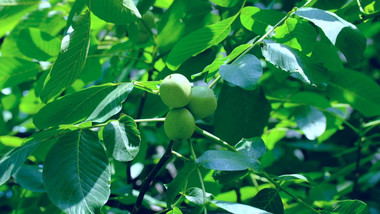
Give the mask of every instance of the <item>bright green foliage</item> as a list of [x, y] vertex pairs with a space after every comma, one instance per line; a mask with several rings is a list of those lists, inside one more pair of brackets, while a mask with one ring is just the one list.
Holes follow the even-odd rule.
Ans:
[[172, 213], [322, 213], [357, 214], [380, 213], [380, 162], [378, 157], [380, 137], [380, 23], [380, 5], [376, 0], [307, 1], [209, 0], [76, 0], [70, 1], [0, 0], [0, 213]]

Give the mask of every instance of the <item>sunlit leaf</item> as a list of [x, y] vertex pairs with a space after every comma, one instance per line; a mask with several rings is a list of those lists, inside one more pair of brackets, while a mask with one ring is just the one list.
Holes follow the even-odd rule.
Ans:
[[380, 115], [380, 86], [372, 79], [364, 74], [353, 70], [348, 69], [344, 69], [339, 71], [335, 71], [332, 75], [332, 77], [329, 83], [328, 91], [328, 95], [333, 98], [338, 100], [338, 101], [347, 103], [357, 110], [362, 114], [367, 117], [377, 116]]
[[0, 89], [4, 89], [3, 88], [15, 86], [25, 81], [33, 79], [40, 70], [40, 68], [39, 64], [31, 61], [25, 60], [20, 58], [8, 57], [0, 57]]
[[41, 94], [41, 100], [45, 103], [57, 95], [63, 90], [70, 86], [74, 82], [81, 72], [84, 67], [88, 51], [89, 45], [90, 17], [90, 14], [88, 11], [82, 15], [79, 15], [73, 18], [75, 20], [71, 26], [69, 32], [62, 40], [61, 48], [60, 53], [45, 81]]
[[231, 30], [231, 25], [235, 18], [236, 17], [231, 17], [212, 25], [209, 25], [189, 34], [180, 40], [173, 48], [169, 54], [168, 58], [166, 62], [168, 67], [172, 70], [177, 70], [181, 64], [192, 56], [196, 55], [209, 48], [220, 43], [222, 41], [227, 37]]
[[53, 126], [57, 126], [63, 124], [75, 124], [84, 121], [103, 122], [118, 112], [122, 109], [121, 103], [126, 99], [133, 87], [133, 83], [125, 83], [118, 86], [113, 84], [106, 84], [98, 86], [94, 86], [74, 93], [63, 97], [53, 102], [49, 103], [40, 110], [33, 118], [34, 124], [41, 129]]
[[109, 153], [111, 153], [114, 158], [119, 161], [130, 161], [134, 159], [138, 153], [141, 139], [139, 131], [136, 124], [133, 119], [128, 116], [124, 116], [118, 120], [120, 121], [112, 121], [106, 125], [103, 131], [103, 136], [106, 147]]

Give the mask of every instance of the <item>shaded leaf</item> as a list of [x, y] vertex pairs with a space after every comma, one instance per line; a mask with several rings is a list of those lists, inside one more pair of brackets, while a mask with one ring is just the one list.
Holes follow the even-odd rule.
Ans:
[[187, 183], [190, 175], [196, 168], [196, 166], [193, 161], [188, 161], [185, 165], [178, 173], [177, 175], [169, 185], [165, 194], [165, 199], [168, 207], [171, 207], [176, 197], [181, 191], [183, 194], [187, 187]]
[[324, 109], [328, 108], [330, 105], [328, 100], [323, 96], [319, 94], [314, 92], [302, 91], [297, 93], [290, 98], [291, 101], [295, 103], [306, 104], [318, 107]]
[[327, 89], [328, 96], [341, 102], [347, 103], [357, 110], [362, 114], [367, 117], [377, 116], [380, 115], [380, 86], [372, 79], [364, 74], [358, 72], [353, 70], [347, 69], [343, 69], [333, 73]]
[[246, 54], [236, 60], [231, 64], [227, 64], [220, 66], [219, 72], [222, 78], [227, 81], [247, 90], [251, 90], [255, 89], [258, 82], [263, 73], [263, 70], [260, 62], [258, 58], [251, 54]]
[[103, 122], [120, 111], [122, 107], [121, 104], [127, 97], [133, 87], [133, 83], [125, 83], [120, 85], [108, 84], [98, 86], [94, 86], [74, 93], [63, 97], [53, 102], [49, 103], [36, 114], [33, 119], [34, 123], [38, 128], [43, 129], [51, 126], [55, 126], [63, 124], [73, 124], [81, 122], [85, 120], [90, 121], [88, 120], [99, 122]]
[[64, 211], [71, 213], [93, 213], [107, 202], [110, 192], [110, 169], [108, 163], [108, 159], [104, 150], [96, 134], [90, 131], [85, 130], [83, 131], [78, 131], [63, 135], [51, 149], [46, 158], [43, 170], [43, 179], [47, 193], [52, 203]]
[[224, 83], [218, 98], [218, 108], [216, 109], [214, 122], [215, 134], [222, 139], [230, 143], [235, 144], [243, 138], [248, 138], [261, 135], [262, 132], [268, 121], [269, 113], [271, 108], [269, 103], [264, 96], [260, 88], [250, 91], [245, 90], [239, 87], [232, 87]]
[[168, 58], [166, 62], [169, 69], [173, 70], [177, 70], [181, 64], [192, 56], [196, 55], [213, 46], [218, 44], [222, 41], [227, 37], [231, 30], [231, 25], [236, 17], [231, 17], [224, 20], [211, 25], [209, 25], [187, 35], [180, 40], [173, 48], [169, 54]]
[[88, 11], [82, 15], [75, 16], [73, 19], [75, 20], [70, 27], [71, 30], [68, 33], [62, 40], [61, 49], [57, 59], [54, 64], [49, 73], [45, 81], [41, 94], [41, 100], [45, 103], [57, 95], [63, 90], [70, 86], [74, 82], [81, 72], [84, 67], [88, 51], [89, 45], [90, 23], [90, 14]]
[[283, 214], [284, 213], [284, 209], [282, 201], [278, 191], [275, 189], [266, 188], [261, 190], [257, 193], [255, 197], [250, 200], [250, 205], [267, 211], [273, 213], [279, 214]]
[[221, 184], [229, 184], [235, 182], [238, 180], [242, 179], [242, 177], [246, 176], [248, 172], [248, 170], [234, 171], [227, 171], [215, 170], [212, 175], [213, 179], [217, 181]]
[[266, 211], [258, 208], [253, 207], [248, 205], [230, 202], [222, 201], [211, 201], [214, 205], [234, 214], [248, 213], [253, 214], [269, 214], [271, 213]]
[[305, 136], [310, 140], [314, 140], [318, 137], [322, 135], [326, 129], [326, 122], [327, 120], [325, 116], [321, 111], [314, 107], [310, 106], [299, 106], [301, 107], [297, 107], [295, 115], [295, 121], [300, 129], [304, 132]]
[[42, 173], [42, 169], [37, 166], [28, 165], [24, 165], [12, 176], [15, 178], [16, 182], [20, 184], [23, 188], [30, 190], [34, 192], [45, 192], [45, 189], [43, 184]]
[[106, 125], [103, 131], [103, 136], [105, 145], [107, 149], [117, 161], [129, 161], [133, 160], [136, 156], [138, 154], [141, 140], [139, 131], [136, 124], [132, 118], [125, 115], [118, 120], [120, 121], [112, 121]]
[[25, 60], [20, 58], [10, 57], [0, 57], [0, 89], [2, 89], [8, 87], [12, 87], [18, 85], [18, 84], [31, 79], [35, 78], [35, 77], [40, 70], [40, 68], [39, 64], [31, 61]]
[[35, 134], [26, 143], [19, 147], [13, 149], [6, 153], [0, 160], [0, 185], [4, 184], [14, 173], [16, 173], [25, 161], [40, 144], [40, 143], [48, 141], [58, 135], [68, 131], [63, 129], [64, 130], [50, 130]]

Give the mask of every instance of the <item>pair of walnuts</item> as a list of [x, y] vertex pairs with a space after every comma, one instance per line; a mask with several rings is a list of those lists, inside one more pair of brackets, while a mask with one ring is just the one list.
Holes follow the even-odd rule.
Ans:
[[215, 110], [217, 106], [217, 100], [212, 90], [205, 86], [199, 86], [191, 87], [191, 85], [187, 78], [180, 74], [176, 73], [165, 77], [160, 86], [159, 90], [160, 96], [165, 105], [171, 108], [171, 109], [166, 116], [164, 124], [164, 128], [165, 132], [169, 138], [175, 141], [181, 141], [190, 138], [194, 132], [195, 128], [195, 118], [204, 118], [211, 115]]

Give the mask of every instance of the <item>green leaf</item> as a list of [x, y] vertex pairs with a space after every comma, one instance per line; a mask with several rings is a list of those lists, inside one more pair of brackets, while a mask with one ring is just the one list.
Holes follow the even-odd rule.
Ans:
[[4, 4], [8, 3], [8, 1], [2, 0], [0, 2], [0, 17], [1, 23], [0, 34], [0, 38], [4, 36], [7, 32], [11, 31], [20, 21], [21, 18], [26, 14], [38, 7], [38, 5], [37, 4], [27, 5], [20, 5], [16, 7], [9, 7], [4, 6]]
[[20, 184], [23, 188], [30, 190], [34, 192], [45, 192], [45, 189], [43, 184], [42, 173], [42, 169], [37, 166], [28, 165], [24, 165], [12, 176], [15, 178], [16, 182]]
[[[35, 47], [37, 46], [32, 44], [28, 44], [24, 47], [21, 47], [22, 42], [21, 40], [25, 39], [25, 32], [24, 35], [20, 35], [22, 31], [27, 31], [28, 28], [38, 29], [39, 31], [47, 33], [54, 37], [63, 29], [66, 23], [63, 12], [56, 12], [52, 13], [49, 7], [42, 10], [35, 10], [29, 13], [26, 18], [20, 19], [16, 27], [6, 36], [1, 46], [1, 50], [2, 56], [14, 57], [18, 57], [28, 59], [33, 59], [37, 58], [32, 55], [32, 52], [36, 52], [43, 57], [46, 57], [46, 53], [42, 51], [30, 50], [24, 50], [28, 47], [31, 48], [41, 48], [45, 51], [47, 48], [42, 48], [41, 44], [47, 44], [45, 40], [45, 43], [40, 41], [36, 43], [39, 44], [39, 47]], [[59, 50], [60, 42], [58, 42], [57, 46], [53, 47], [54, 51]], [[29, 54], [27, 56], [23, 54]], [[50, 61], [53, 58], [49, 58]], [[53, 55], [56, 56], [57, 54]]]
[[366, 75], [353, 70], [347, 69], [343, 69], [333, 73], [327, 89], [328, 96], [341, 102], [347, 103], [357, 110], [366, 117], [371, 117], [380, 115], [380, 86], [372, 79]]
[[11, 150], [3, 156], [0, 160], [0, 185], [4, 184], [13, 174], [17, 172], [17, 171], [23, 164], [28, 157], [38, 146], [41, 142], [41, 139], [37, 138], [38, 139], [33, 139], [24, 144], [24, 145]]
[[36, 4], [40, 2], [39, 0], [0, 0], [0, 6], [12, 6], [25, 5], [29, 5]]
[[279, 182], [294, 181], [292, 182], [297, 181], [310, 183], [308, 178], [307, 178], [304, 176], [300, 174], [285, 174], [287, 175], [282, 175], [277, 177], [276, 180]]
[[13, 149], [6, 153], [0, 160], [0, 186], [3, 184], [21, 167], [25, 161], [40, 144], [40, 143], [48, 141], [60, 134], [69, 131], [62, 128], [62, 130], [50, 130], [39, 133], [32, 136], [26, 143], [19, 147]]
[[108, 159], [104, 150], [96, 134], [90, 131], [85, 130], [81, 130], [61, 136], [57, 142], [50, 150], [46, 158], [43, 169], [43, 179], [46, 191], [52, 203], [64, 211], [70, 213], [93, 213], [107, 202], [110, 192], [110, 168], [108, 164]]
[[118, 120], [120, 121], [112, 121], [105, 126], [103, 133], [104, 142], [108, 152], [111, 153], [114, 158], [119, 161], [130, 161], [134, 159], [139, 152], [140, 144], [141, 140], [139, 131], [136, 124], [132, 118], [125, 115]]
[[259, 137], [252, 137], [254, 138], [247, 139], [243, 139], [235, 145], [235, 148], [241, 153], [253, 159], [255, 159], [257, 160], [264, 155], [267, 151], [266, 145], [265, 144], [263, 140]]
[[[260, 88], [250, 91], [245, 90], [239, 87], [231, 87], [224, 83], [218, 98], [218, 108], [216, 109], [214, 122], [215, 132], [216, 135], [227, 142], [235, 144], [243, 138], [248, 138], [256, 136], [260, 136], [268, 121], [269, 115], [271, 108], [269, 103], [264, 96]], [[230, 112], [227, 115], [226, 112]]]
[[36, 28], [28, 28], [20, 31], [19, 37], [17, 42], [18, 47], [22, 53], [26, 56], [30, 58], [35, 59], [42, 61], [46, 61], [52, 57], [57, 56], [59, 53], [60, 40], [56, 37], [54, 37], [47, 33]]
[[254, 90], [259, 80], [263, 73], [263, 70], [260, 62], [258, 58], [251, 54], [246, 54], [236, 60], [231, 64], [227, 64], [220, 66], [219, 72], [222, 78], [227, 81], [244, 89], [249, 90]]
[[101, 19], [105, 21], [117, 24], [124, 24], [124, 25], [131, 21], [134, 17], [141, 18], [141, 16], [138, 10], [134, 4], [132, 0], [107, 0], [109, 1], [101, 0], [87, 0], [87, 2], [88, 6], [93, 13]]
[[281, 20], [285, 15], [285, 14], [275, 10], [261, 10], [260, 8], [254, 7], [248, 6], [250, 7], [244, 7], [240, 15], [240, 20], [243, 26], [247, 29], [259, 35], [263, 35], [265, 33], [268, 26], [273, 26]]
[[262, 169], [261, 168], [259, 162], [255, 159], [249, 157], [241, 153], [234, 152], [230, 151], [216, 150], [208, 150], [201, 155], [197, 160], [197, 162], [204, 167], [210, 169], [226, 171], [237, 171], [244, 170], [250, 168], [258, 171]]
[[278, 42], [282, 44], [297, 50], [305, 54], [309, 54], [314, 48], [317, 42], [317, 32], [315, 28], [311, 24], [306, 21], [293, 18], [290, 18], [285, 21], [285, 23], [277, 28], [276, 27], [274, 39]]
[[265, 44], [262, 48], [262, 53], [266, 60], [277, 67], [292, 74], [294, 77], [304, 81], [305, 82], [310, 84], [314, 84], [318, 86], [323, 84], [326, 80], [326, 73], [325, 69], [321, 66], [312, 62], [312, 60], [285, 45], [280, 44], [274, 42], [270, 40], [264, 40]]
[[173, 207], [173, 209], [166, 213], [171, 214], [183, 214], [181, 210], [177, 207]]
[[244, 44], [237, 47], [231, 52], [228, 56], [215, 59], [212, 63], [204, 68], [202, 72], [199, 73], [192, 76], [192, 78], [194, 78], [200, 76], [204, 73], [208, 72], [207, 79], [208, 82], [219, 70], [220, 66], [228, 63], [232, 61], [233, 60], [250, 47], [253, 45], [249, 43], [248, 44]]
[[344, 20], [335, 14], [331, 12], [315, 8], [301, 8], [295, 12], [295, 14], [308, 20], [312, 22], [317, 26], [320, 27], [332, 44], [336, 45], [342, 52], [346, 57], [349, 62], [354, 65], [358, 64], [360, 62], [364, 52], [366, 44], [366, 39], [358, 30], [356, 26]]
[[[164, 53], [169, 52], [172, 48], [183, 36], [200, 28], [212, 22], [211, 17], [211, 6], [208, 2], [200, 0], [194, 0], [190, 1], [186, 0], [175, 0], [170, 6], [170, 8], [162, 15], [161, 19], [158, 23], [157, 29], [158, 31], [157, 39], [157, 43], [160, 52]], [[158, 4], [157, 0], [155, 3]]]
[[193, 161], [188, 161], [185, 165], [179, 172], [177, 175], [169, 185], [165, 194], [165, 198], [167, 205], [167, 207], [171, 207], [176, 197], [181, 191], [183, 194], [187, 187], [187, 183], [190, 175], [196, 168], [196, 166]]
[[121, 110], [121, 104], [127, 97], [133, 88], [133, 83], [125, 83], [118, 86], [113, 84], [106, 84], [98, 86], [94, 86], [74, 93], [63, 97], [53, 102], [49, 103], [44, 107], [34, 116], [33, 120], [36, 127], [42, 129], [53, 126], [57, 126], [63, 124], [75, 124], [84, 121], [103, 122]]
[[214, 180], [219, 182], [219, 183], [224, 185], [233, 183], [237, 181], [237, 180], [241, 180], [244, 176], [246, 176], [248, 172], [248, 170], [236, 171], [227, 171], [215, 170], [212, 175], [212, 176]]
[[271, 213], [264, 210], [247, 205], [243, 204], [230, 202], [222, 201], [211, 201], [214, 205], [234, 214], [248, 213], [253, 214], [269, 214]]
[[301, 91], [290, 97], [290, 100], [295, 103], [306, 104], [310, 105], [324, 109], [328, 108], [330, 105], [328, 100], [323, 96], [317, 93], [313, 92], [305, 91]]
[[357, 214], [368, 214], [369, 212], [369, 210], [367, 204], [359, 200], [342, 200], [335, 203], [329, 207], [325, 209], [331, 213], [348, 214], [354, 213]]
[[326, 122], [327, 120], [325, 116], [321, 111], [316, 108], [312, 106], [299, 106], [301, 107], [297, 107], [295, 115], [295, 121], [300, 129], [303, 131], [307, 139], [312, 140], [314, 140], [325, 132], [326, 128]]
[[12, 87], [18, 85], [18, 84], [31, 79], [35, 78], [35, 77], [40, 70], [40, 68], [39, 64], [31, 61], [25, 60], [20, 58], [10, 57], [0, 57], [0, 89], [2, 89], [8, 87]]
[[74, 82], [81, 72], [84, 67], [88, 51], [89, 45], [90, 23], [90, 14], [88, 11], [81, 15], [77, 16], [73, 18], [75, 20], [72, 24], [68, 33], [62, 40], [61, 48], [60, 53], [45, 81], [41, 94], [41, 100], [45, 103], [57, 95], [63, 90], [70, 86]]
[[236, 5], [239, 0], [210, 0], [214, 3], [222, 7], [232, 7]]
[[222, 41], [227, 37], [231, 30], [231, 25], [236, 17], [231, 17], [224, 20], [211, 25], [209, 25], [187, 35], [178, 42], [173, 48], [169, 54], [167, 61], [166, 61], [168, 68], [174, 71], [178, 69], [180, 65], [192, 56], [196, 55], [213, 46], [218, 44]]
[[277, 189], [264, 188], [257, 193], [255, 197], [250, 200], [250, 205], [267, 211], [273, 213], [279, 214], [283, 214], [284, 213], [284, 209], [282, 201], [278, 191]]
[[185, 195], [186, 199], [190, 201], [192, 203], [198, 205], [203, 205], [205, 201], [208, 202], [210, 201], [210, 196], [212, 196], [208, 193], [206, 193], [206, 199], [204, 199], [204, 195], [202, 189], [201, 189], [197, 187], [192, 187], [187, 190], [184, 195]]

